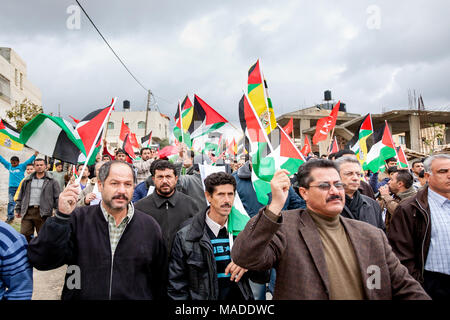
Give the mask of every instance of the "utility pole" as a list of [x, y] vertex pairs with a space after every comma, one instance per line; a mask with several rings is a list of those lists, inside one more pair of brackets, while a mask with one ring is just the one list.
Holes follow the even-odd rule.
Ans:
[[148, 93], [147, 106], [146, 110], [145, 127], [145, 131], [144, 136], [148, 135], [147, 134], [148, 117], [148, 112], [150, 108], [150, 102], [151, 96], [152, 94], [150, 89], [149, 88]]
[[60, 104], [58, 104], [58, 117], [61, 117], [61, 113], [60, 110], [61, 112], [60, 108]]

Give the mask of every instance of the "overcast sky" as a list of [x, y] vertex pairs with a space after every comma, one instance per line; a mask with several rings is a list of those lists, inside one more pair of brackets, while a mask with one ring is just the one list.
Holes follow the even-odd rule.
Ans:
[[[381, 113], [382, 108], [408, 108], [408, 89], [420, 91], [428, 108], [450, 107], [450, 7], [448, 0], [418, 1], [243, 1], [221, 0], [155, 1], [79, 0], [107, 40], [142, 84], [152, 90], [161, 111], [172, 117], [175, 113], [177, 101], [189, 93], [191, 97], [196, 93], [226, 118], [234, 123], [238, 122], [238, 102], [247, 83], [247, 71], [260, 57], [276, 116], [322, 102], [324, 90], [331, 90], [334, 99], [346, 102], [348, 112], [364, 114], [368, 112]], [[3, 2], [0, 14], [0, 46], [12, 47], [27, 63], [29, 79], [41, 89], [44, 113], [57, 112], [60, 103], [63, 116], [82, 117], [93, 109], [106, 106], [113, 96], [118, 96], [120, 109], [124, 99], [130, 100], [132, 109], [144, 110], [148, 95], [126, 71], [113, 55], [82, 12], [79, 29], [71, 29], [66, 25], [75, 26], [77, 16], [66, 11], [77, 2], [70, 0], [18, 0]]]

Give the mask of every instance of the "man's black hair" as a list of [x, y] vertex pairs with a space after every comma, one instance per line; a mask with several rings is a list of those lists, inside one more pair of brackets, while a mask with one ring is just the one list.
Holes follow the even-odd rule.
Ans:
[[341, 157], [345, 155], [355, 155], [355, 152], [351, 150], [347, 149], [343, 149], [345, 150], [341, 150], [335, 153], [335, 160], [336, 160]]
[[398, 171], [398, 170], [397, 166], [392, 166], [387, 169], [387, 174], [389, 175], [393, 173]]
[[423, 163], [422, 159], [417, 158], [419, 159], [414, 159], [411, 163], [411, 168], [413, 168], [416, 163]]
[[137, 178], [135, 170], [134, 170], [132, 165], [127, 162], [122, 161], [118, 160], [111, 160], [113, 161], [108, 161], [106, 162], [100, 167], [98, 176], [98, 180], [104, 183], [107, 178], [109, 175], [112, 165], [117, 164], [123, 164], [127, 165], [130, 169], [132, 173], [133, 179], [135, 186], [137, 182]]
[[298, 170], [297, 175], [298, 183], [299, 187], [309, 188], [309, 184], [313, 181], [311, 174], [312, 170], [319, 168], [332, 168], [336, 170], [339, 175], [339, 171], [336, 165], [333, 161], [325, 159], [311, 159], [300, 166]]
[[119, 148], [118, 150], [117, 148], [116, 155], [116, 156], [120, 153], [125, 154], [127, 157], [127, 154], [123, 149]]
[[26, 167], [31, 166], [33, 167], [34, 166], [33, 163], [28, 163], [26, 166]]
[[144, 147], [140, 149], [140, 154], [142, 155], [144, 150], [149, 150], [151, 153], [152, 149], [149, 147]]
[[15, 161], [20, 162], [19, 158], [17, 156], [13, 156], [10, 158], [10, 162]]
[[408, 170], [404, 169], [402, 169], [397, 171], [396, 180], [399, 181], [403, 182], [404, 185], [406, 189], [408, 189], [413, 185], [414, 179], [413, 177]]
[[333, 157], [337, 156], [336, 155], [336, 153], [330, 153], [328, 156], [328, 160], [333, 160]]
[[34, 163], [38, 161], [40, 161], [44, 162], [45, 165], [47, 165], [47, 161], [43, 158], [38, 158], [34, 160]]
[[55, 164], [55, 167], [62, 165], [61, 166], [64, 164], [62, 162], [58, 162]]
[[216, 186], [223, 185], [231, 184], [233, 186], [233, 190], [236, 191], [236, 181], [234, 177], [231, 174], [223, 172], [218, 172], [211, 174], [205, 178], [204, 183], [206, 192], [207, 191], [211, 196], [214, 192]]
[[177, 176], [177, 170], [175, 165], [169, 161], [165, 160], [159, 160], [154, 166], [152, 175], [156, 175], [156, 170], [165, 171], [163, 170], [169, 169], [173, 170], [175, 176]]
[[151, 169], [149, 169], [152, 176], [154, 176], [154, 168], [158, 162], [163, 161], [165, 160], [161, 159], [156, 159], [151, 163], [150, 168]]
[[391, 158], [385, 160], [385, 163], [388, 164], [390, 162], [397, 162], [397, 159], [395, 157], [391, 157]]

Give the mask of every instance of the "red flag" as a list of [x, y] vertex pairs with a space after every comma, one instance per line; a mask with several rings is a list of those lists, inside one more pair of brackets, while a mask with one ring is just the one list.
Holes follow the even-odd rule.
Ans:
[[309, 137], [305, 135], [304, 145], [301, 151], [301, 152], [305, 157], [309, 155], [308, 154], [313, 150], [311, 150], [311, 146], [310, 142], [308, 138]]
[[329, 149], [329, 153], [335, 153], [339, 151], [339, 148], [337, 142], [336, 136], [335, 136]]
[[136, 148], [140, 148], [140, 145], [135, 134], [135, 133], [130, 132], [129, 138], [131, 143], [132, 143], [132, 146]]
[[325, 140], [329, 132], [335, 127], [338, 113], [340, 104], [339, 100], [332, 110], [329, 116], [322, 118], [317, 121], [316, 127], [316, 131], [313, 137], [313, 144], [317, 144], [320, 140], [321, 141]]
[[237, 146], [235, 140], [235, 139], [234, 137], [231, 143], [227, 146], [227, 150], [228, 154], [233, 155], [233, 156], [237, 154]]
[[293, 129], [293, 119], [291, 116], [291, 118], [285, 127], [283, 127], [284, 132], [288, 135], [290, 135], [292, 133]]
[[131, 138], [131, 134], [127, 133], [125, 137], [122, 148], [132, 160], [136, 158], [136, 156], [133, 149], [133, 143]]
[[125, 140], [127, 134], [131, 133], [131, 131], [128, 126], [124, 123], [124, 118], [122, 118], [122, 122], [120, 132], [119, 139], [123, 141]]
[[70, 118], [77, 124], [81, 121], [69, 115]]

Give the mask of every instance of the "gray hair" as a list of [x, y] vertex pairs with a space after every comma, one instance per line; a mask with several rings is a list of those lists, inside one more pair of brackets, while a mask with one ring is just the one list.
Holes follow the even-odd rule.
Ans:
[[112, 165], [116, 164], [120, 164], [127, 165], [130, 169], [132, 173], [133, 177], [133, 181], [135, 185], [137, 184], [137, 180], [136, 173], [132, 165], [126, 162], [118, 160], [114, 160], [106, 162], [99, 168], [98, 180], [103, 184], [109, 175]]
[[361, 166], [361, 165], [359, 161], [353, 157], [349, 156], [343, 156], [345, 157], [341, 157], [336, 160], [335, 161], [337, 167], [339, 171], [340, 171], [342, 164], [347, 163], [352, 163], [357, 164], [360, 168]]
[[425, 159], [424, 164], [424, 168], [425, 172], [429, 173], [433, 172], [431, 170], [432, 162], [436, 159], [445, 159], [450, 160], [450, 155], [446, 154], [435, 154], [437, 155], [433, 155]]

